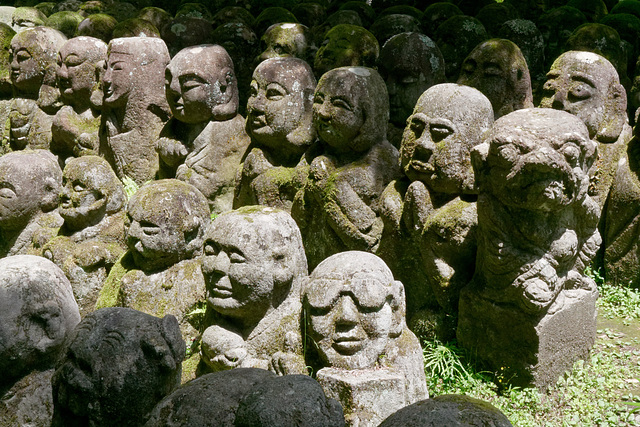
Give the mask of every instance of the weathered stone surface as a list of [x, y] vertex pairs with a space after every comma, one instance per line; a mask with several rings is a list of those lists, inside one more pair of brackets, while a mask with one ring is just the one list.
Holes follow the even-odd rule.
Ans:
[[62, 172], [55, 157], [49, 152], [42, 150], [26, 150], [6, 154], [0, 157], [0, 192], [2, 196], [0, 203], [0, 256], [23, 254], [40, 254], [43, 246], [56, 235], [63, 221], [58, 212], [58, 196], [62, 182]]
[[164, 71], [170, 59], [166, 45], [161, 39], [149, 37], [127, 37], [112, 40], [108, 46], [108, 57], [102, 82], [104, 92], [102, 121], [100, 131], [100, 154], [107, 159], [120, 179], [128, 177], [140, 185], [155, 178], [160, 164], [155, 146], [160, 132], [170, 113], [164, 93]]
[[463, 63], [457, 83], [473, 87], [481, 91], [491, 102], [496, 119], [513, 111], [520, 109], [533, 107], [533, 101], [531, 79], [526, 61], [518, 46], [510, 40], [502, 39], [491, 39], [477, 45], [466, 58]]
[[627, 100], [626, 93], [618, 78], [618, 74], [612, 64], [603, 57], [591, 52], [569, 51], [557, 58], [547, 75], [547, 79], [543, 89], [543, 97], [540, 103], [541, 107], [552, 108], [569, 112], [581, 119], [588, 128], [590, 138], [598, 142], [598, 158], [592, 171], [592, 188], [590, 192], [602, 210], [613, 180], [619, 159], [623, 156], [627, 143], [631, 136], [631, 129], [628, 123], [626, 111]]
[[[327, 384], [327, 394], [340, 400], [345, 411], [345, 418], [353, 425], [357, 425], [358, 411], [365, 408], [370, 412], [362, 414], [362, 421], [371, 425], [403, 406], [428, 397], [422, 361], [422, 353], [417, 338], [406, 326], [404, 289], [400, 281], [394, 280], [393, 275], [382, 259], [366, 252], [349, 251], [333, 255], [318, 265], [309, 278], [303, 292], [303, 301], [310, 344], [308, 348], [308, 363], [318, 372], [327, 367], [344, 371], [327, 371], [325, 377], [319, 376], [320, 383]], [[383, 408], [368, 408], [371, 398], [380, 392], [379, 380], [389, 383], [391, 401]]]
[[47, 426], [51, 423], [53, 412], [53, 407], [51, 379], [55, 369], [49, 369], [44, 371], [33, 371], [19, 380], [8, 390], [0, 397], [0, 425], [9, 426]]
[[301, 308], [300, 296], [302, 281], [307, 273], [307, 266], [299, 230], [288, 213], [273, 208], [249, 206], [220, 215], [212, 223], [206, 235], [204, 256], [202, 268], [207, 286], [207, 302], [210, 325], [203, 335], [203, 359], [210, 369], [227, 369], [235, 367], [258, 367], [271, 370], [279, 374], [307, 373], [302, 355], [302, 342], [300, 334]]
[[65, 105], [55, 114], [52, 125], [52, 132], [51, 151], [58, 155], [63, 159], [71, 156], [78, 157], [85, 155], [97, 155], [99, 148], [99, 142], [100, 112], [102, 105], [103, 92], [100, 88], [100, 79], [103, 64], [107, 56], [107, 45], [100, 40], [92, 37], [76, 37], [66, 42], [60, 50], [57, 74], [57, 83], [61, 93], [61, 98]]
[[[565, 112], [548, 109], [527, 109], [514, 112], [497, 120], [485, 141], [471, 152], [480, 194], [478, 200], [478, 255], [474, 278], [461, 297], [458, 328], [458, 341], [495, 370], [502, 366], [508, 369], [511, 382], [520, 385], [531, 384], [541, 388], [549, 386], [577, 359], [585, 356], [591, 347], [595, 333], [594, 308], [597, 291], [594, 281], [584, 275], [584, 271], [596, 252], [601, 240], [596, 227], [599, 217], [598, 205], [588, 195], [588, 171], [596, 157], [596, 143], [590, 139], [586, 126], [576, 117]], [[514, 344], [517, 324], [519, 333], [530, 345]]]
[[457, 427], [483, 427], [487, 426], [498, 427], [511, 427], [512, 425], [504, 414], [492, 405], [484, 401], [463, 395], [443, 395], [421, 401], [400, 410], [390, 416], [381, 423], [379, 427], [398, 427], [413, 426], [436, 427], [444, 426]]
[[500, 28], [497, 36], [501, 38], [510, 40], [516, 44], [520, 49], [528, 67], [532, 82], [537, 82], [544, 78], [545, 68], [544, 60], [545, 42], [542, 34], [534, 22], [524, 19], [512, 19], [504, 23]]
[[93, 310], [98, 294], [112, 267], [126, 249], [124, 237], [125, 204], [126, 198], [123, 187], [106, 160], [96, 156], [85, 156], [68, 161], [63, 173], [63, 185], [59, 210], [64, 222], [58, 234], [43, 247], [42, 254], [61, 268], [69, 279], [83, 315]]
[[13, 37], [11, 44], [11, 79], [14, 90], [9, 116], [9, 141], [11, 150], [20, 150], [25, 148], [38, 149], [49, 149], [51, 137], [52, 116], [58, 108], [58, 93], [55, 88], [56, 72], [56, 63], [58, 52], [66, 40], [65, 36], [57, 30], [45, 27], [38, 27], [25, 30]]
[[421, 30], [420, 21], [415, 17], [408, 14], [400, 13], [393, 13], [395, 14], [390, 14], [379, 16], [369, 28], [376, 38], [382, 47], [391, 37], [402, 33], [413, 32], [420, 32]]
[[436, 31], [433, 38], [438, 46], [444, 58], [446, 70], [445, 72], [447, 80], [451, 82], [456, 80], [459, 74], [463, 61], [477, 45], [489, 37], [482, 23], [473, 17], [464, 15], [456, 15], [451, 17], [440, 25]]
[[104, 308], [86, 316], [75, 330], [67, 355], [58, 365], [52, 380], [54, 407], [52, 426], [85, 425], [104, 426], [118, 425], [125, 426], [138, 426], [144, 423], [147, 415], [160, 400], [179, 385], [181, 363], [185, 354], [185, 344], [181, 336], [177, 320], [171, 315], [159, 318], [127, 308]]
[[238, 112], [238, 89], [232, 60], [222, 47], [214, 45], [200, 45], [181, 50], [172, 60], [166, 71], [166, 94], [173, 116], [160, 132], [157, 148], [161, 161], [160, 176], [180, 179], [193, 185], [205, 195], [213, 212], [220, 213], [231, 209], [236, 172], [245, 156], [250, 140], [244, 129], [244, 119]]
[[330, 29], [326, 34], [322, 43], [316, 54], [314, 62], [314, 70], [318, 78], [328, 71], [335, 68], [350, 66], [375, 67], [378, 59], [380, 49], [378, 42], [373, 34], [362, 27], [355, 25], [343, 24], [339, 24]]
[[270, 26], [264, 33], [261, 38], [261, 42], [265, 48], [256, 59], [258, 63], [270, 58], [281, 57], [296, 57], [306, 61], [313, 59], [309, 56], [313, 50], [313, 43], [309, 30], [305, 25], [297, 23], [277, 23]]
[[236, 413], [235, 426], [240, 427], [295, 426], [324, 427], [340, 427], [345, 425], [343, 412], [339, 402], [335, 399], [327, 397], [319, 384], [313, 379], [305, 375], [287, 375], [282, 377], [266, 378], [257, 384], [240, 400]]
[[117, 24], [118, 21], [110, 15], [103, 13], [94, 13], [87, 16], [78, 26], [76, 34], [78, 36], [88, 36], [97, 38], [103, 40], [105, 43], [109, 43], [112, 37], [113, 30]]
[[235, 208], [247, 205], [257, 205], [270, 206], [289, 211], [296, 193], [301, 187], [306, 177], [304, 168], [294, 169], [299, 162], [305, 150], [314, 142], [316, 133], [312, 123], [313, 93], [317, 85], [311, 69], [303, 60], [296, 58], [272, 58], [262, 62], [256, 68], [251, 86], [251, 95], [247, 104], [246, 129], [251, 138], [250, 151], [244, 161], [241, 173], [235, 190], [234, 203]]
[[341, 67], [324, 74], [319, 82], [314, 96], [313, 119], [320, 142], [306, 154], [306, 159], [298, 167], [308, 168], [307, 179], [295, 198], [291, 213], [301, 229], [309, 264], [311, 268], [330, 255], [346, 250], [376, 251], [382, 231], [380, 195], [388, 183], [400, 175], [397, 160], [397, 150], [385, 139], [388, 120], [388, 98], [384, 82], [375, 70], [363, 67]]

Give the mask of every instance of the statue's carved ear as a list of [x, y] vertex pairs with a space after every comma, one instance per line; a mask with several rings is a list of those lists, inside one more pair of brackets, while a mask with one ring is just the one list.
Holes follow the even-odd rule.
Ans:
[[400, 281], [394, 280], [392, 283], [392, 297], [391, 306], [393, 315], [392, 320], [392, 324], [390, 332], [390, 337], [396, 337], [400, 335], [406, 326], [406, 304], [404, 286]]
[[161, 321], [161, 334], [152, 334], [144, 337], [141, 341], [141, 345], [144, 355], [158, 361], [162, 368], [170, 371], [175, 369], [181, 363], [185, 356], [186, 350], [186, 346], [184, 341], [181, 336], [178, 321], [173, 315], [167, 315]]
[[475, 190], [477, 191], [479, 187], [483, 186], [484, 182], [483, 178], [485, 174], [486, 164], [487, 159], [489, 150], [490, 140], [487, 140], [481, 144], [477, 145], [473, 147], [470, 153], [471, 157], [471, 162], [473, 169], [475, 177]]
[[605, 108], [605, 116], [595, 138], [598, 142], [609, 143], [615, 142], [618, 138], [624, 127], [627, 122], [627, 97], [625, 89], [619, 82], [611, 82], [608, 92], [607, 104]]

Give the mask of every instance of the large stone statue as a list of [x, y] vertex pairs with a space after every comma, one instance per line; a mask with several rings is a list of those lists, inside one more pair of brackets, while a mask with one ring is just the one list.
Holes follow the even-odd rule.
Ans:
[[202, 342], [202, 358], [212, 371], [240, 367], [256, 367], [270, 370], [280, 374], [307, 373], [302, 355], [302, 342], [300, 334], [301, 301], [300, 303], [302, 281], [307, 274], [307, 266], [301, 237], [297, 226], [289, 214], [283, 211], [266, 207], [247, 206], [221, 215], [214, 219], [206, 235], [203, 264], [202, 269], [206, 280], [208, 319], [212, 324], [204, 332]]
[[549, 109], [525, 109], [511, 113], [496, 121], [485, 142], [474, 149], [472, 159], [479, 191], [478, 206], [478, 251], [476, 269], [472, 282], [461, 292], [457, 340], [494, 371], [502, 370], [514, 385], [534, 385], [543, 389], [554, 383], [577, 359], [586, 357], [595, 340], [595, 304], [598, 294], [594, 281], [583, 274], [601, 242], [597, 227], [600, 211], [596, 202], [588, 195], [589, 179], [588, 172], [596, 158], [596, 143], [590, 139], [587, 127], [576, 117], [565, 112]]
[[172, 392], [180, 383], [181, 363], [185, 355], [185, 344], [175, 317], [169, 315], [159, 318], [131, 309], [118, 307], [101, 309], [85, 317], [75, 330], [65, 358], [60, 361], [52, 379], [54, 410], [52, 426], [58, 427], [76, 425], [109, 426], [139, 426], [143, 424], [147, 415], [162, 398]]
[[166, 96], [174, 116], [162, 130], [158, 144], [161, 163], [161, 176], [174, 177], [192, 184], [206, 196], [212, 211], [218, 213], [231, 209], [236, 172], [242, 161], [249, 144], [249, 138], [244, 129], [244, 119], [238, 112], [238, 89], [232, 60], [223, 47], [215, 45], [202, 45], [183, 49], [173, 58], [166, 71]]
[[301, 229], [309, 264], [311, 268], [332, 254], [347, 250], [375, 251], [378, 246], [382, 230], [380, 195], [389, 182], [400, 176], [397, 159], [398, 152], [386, 139], [388, 116], [388, 97], [384, 81], [375, 70], [364, 67], [341, 67], [325, 73], [318, 83], [314, 97], [313, 120], [320, 142], [306, 155], [309, 172], [303, 188], [296, 195], [292, 209], [292, 214]]
[[377, 63], [380, 50], [379, 44], [374, 35], [362, 27], [355, 25], [343, 24], [339, 24], [330, 29], [326, 34], [322, 43], [316, 54], [313, 67], [318, 78], [331, 69], [346, 66], [352, 66], [375, 67]]
[[100, 152], [109, 162], [120, 179], [128, 178], [140, 185], [155, 178], [159, 165], [158, 155], [155, 148], [159, 133], [169, 116], [169, 110], [164, 92], [164, 71], [170, 59], [167, 48], [162, 39], [147, 37], [129, 37], [110, 40], [108, 47], [108, 57], [102, 83], [104, 94], [100, 133]]
[[53, 121], [51, 151], [64, 158], [98, 154], [99, 148], [99, 139], [100, 115], [103, 99], [103, 93], [100, 87], [100, 81], [103, 69], [103, 64], [107, 56], [107, 45], [100, 40], [92, 37], [76, 37], [66, 42], [61, 48], [58, 61], [57, 79], [58, 87], [61, 92], [61, 99], [65, 105], [56, 114]]
[[432, 85], [445, 82], [445, 67], [444, 60], [437, 45], [428, 37], [420, 33], [414, 32], [412, 33], [402, 33], [394, 36], [386, 42], [382, 48], [378, 62], [378, 68], [381, 75], [385, 80], [389, 96], [390, 112], [389, 140], [394, 146], [399, 147], [406, 121], [411, 114], [416, 103], [421, 94]]
[[[416, 337], [407, 327], [405, 321], [405, 298], [403, 284], [395, 279], [387, 266], [379, 257], [365, 252], [349, 251], [331, 256], [318, 265], [309, 278], [303, 292], [303, 302], [306, 315], [306, 328], [310, 344], [308, 360], [327, 395], [342, 402], [348, 424], [374, 426], [390, 414], [407, 405], [428, 397], [420, 345]], [[316, 349], [317, 359], [313, 359]]]
[[270, 26], [261, 37], [261, 42], [265, 47], [263, 51], [257, 58], [257, 63], [270, 58], [281, 57], [296, 57], [306, 61], [310, 59], [310, 53], [314, 51], [313, 41], [308, 28], [304, 25], [297, 23], [277, 23]]
[[481, 43], [473, 49], [463, 62], [457, 83], [473, 87], [481, 91], [491, 102], [496, 119], [513, 111], [520, 109], [533, 107], [533, 99], [530, 73], [525, 58], [517, 45], [510, 40], [502, 39], [491, 39]]
[[612, 184], [619, 158], [623, 157], [632, 132], [628, 122], [626, 110], [627, 100], [625, 89], [621, 84], [614, 66], [605, 58], [595, 53], [579, 51], [569, 51], [557, 58], [552, 65], [543, 88], [543, 96], [539, 107], [552, 108], [569, 112], [581, 119], [587, 127], [590, 138], [598, 142], [598, 157], [592, 172], [592, 188], [590, 192], [602, 210]]
[[0, 157], [0, 257], [21, 254], [40, 254], [44, 244], [56, 235], [63, 221], [58, 212], [58, 197], [62, 182], [62, 171], [55, 157], [49, 152], [42, 150], [24, 150], [24, 151], [8, 153]]
[[51, 378], [56, 361], [64, 352], [68, 338], [81, 319], [69, 282], [59, 268], [45, 258], [29, 255], [18, 255], [0, 259], [0, 369], [2, 373], [0, 381], [0, 425], [50, 425], [52, 414]]
[[211, 217], [207, 202], [202, 193], [190, 184], [174, 179], [151, 181], [140, 188], [131, 198], [127, 206], [127, 219], [125, 223], [125, 237], [128, 250], [112, 269], [101, 291], [96, 307], [123, 306], [161, 317], [171, 313], [177, 318], [184, 338], [197, 346], [201, 331], [202, 314], [198, 314], [205, 305], [205, 285], [200, 266], [204, 234]]
[[106, 161], [99, 156], [84, 156], [80, 158], [73, 158], [68, 161], [63, 172], [63, 183], [59, 212], [64, 221], [58, 235], [45, 245], [42, 252], [45, 257], [50, 259], [62, 269], [70, 280], [83, 315], [93, 310], [97, 296], [112, 267], [126, 249], [124, 238], [124, 228], [126, 196], [122, 184]]
[[47, 27], [38, 27], [25, 30], [13, 37], [11, 44], [11, 79], [13, 86], [13, 98], [10, 109], [9, 118], [9, 150], [20, 150], [25, 148], [38, 149], [50, 149], [52, 118], [59, 106], [58, 101], [59, 92], [55, 89], [56, 71], [56, 63], [58, 52], [66, 40], [65, 36], [58, 31]]
[[307, 149], [315, 139], [315, 130], [312, 124], [313, 93], [317, 85], [310, 66], [299, 58], [272, 58], [262, 62], [255, 68], [247, 110], [246, 129], [251, 138], [251, 149], [244, 162], [240, 178], [235, 190], [234, 207], [249, 205], [265, 205], [290, 211], [294, 196], [301, 187], [305, 177], [303, 171], [294, 169]]
[[432, 86], [419, 99], [405, 129], [400, 154], [400, 161], [405, 177], [390, 182], [383, 194], [383, 211], [384, 230], [378, 253], [387, 263], [396, 277], [404, 283], [407, 296], [408, 320], [421, 308], [440, 306], [446, 313], [455, 314], [460, 289], [471, 279], [475, 265], [477, 217], [475, 203], [476, 193], [470, 155], [470, 150], [480, 142], [493, 123], [493, 111], [488, 98], [476, 89], [462, 85], [448, 83]]

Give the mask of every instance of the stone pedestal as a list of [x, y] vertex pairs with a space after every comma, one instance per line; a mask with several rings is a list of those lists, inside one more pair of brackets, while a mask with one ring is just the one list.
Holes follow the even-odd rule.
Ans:
[[403, 374], [394, 370], [382, 369], [360, 370], [345, 370], [334, 368], [324, 368], [318, 371], [317, 378], [327, 397], [337, 399], [342, 405], [347, 426], [360, 427], [378, 426], [388, 416], [405, 406], [405, 382]]
[[565, 290], [559, 295], [558, 299], [544, 316], [527, 315], [517, 308], [509, 305], [499, 305], [482, 297], [481, 293], [468, 286], [461, 294], [457, 335], [458, 342], [495, 374], [498, 381], [518, 386], [534, 386], [540, 389], [545, 389], [554, 384], [563, 373], [571, 368], [576, 360], [585, 359], [594, 343], [596, 332], [596, 310], [595, 305], [598, 295], [597, 291], [579, 290]]

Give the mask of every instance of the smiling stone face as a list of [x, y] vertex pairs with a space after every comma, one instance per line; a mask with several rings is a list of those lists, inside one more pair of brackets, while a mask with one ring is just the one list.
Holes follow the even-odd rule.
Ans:
[[88, 105], [91, 95], [97, 88], [101, 72], [98, 68], [99, 62], [106, 59], [107, 45], [101, 40], [91, 37], [76, 37], [64, 44], [60, 50], [58, 59], [57, 82], [64, 102], [71, 105]]
[[453, 84], [440, 84], [430, 88], [419, 98], [413, 113], [409, 118], [403, 136], [401, 148], [401, 166], [406, 176], [412, 181], [423, 181], [432, 191], [444, 193], [460, 193], [465, 189], [470, 188], [473, 182], [469, 152], [472, 147], [480, 143], [483, 133], [488, 130], [493, 122], [493, 112], [489, 100], [477, 90], [470, 87]]
[[309, 315], [308, 322], [312, 339], [317, 343], [320, 356], [325, 365], [345, 369], [361, 369], [373, 367], [380, 356], [384, 354], [387, 345], [397, 329], [400, 317], [404, 317], [404, 292], [401, 284], [393, 279], [391, 272], [383, 261], [375, 255], [362, 252], [343, 252], [326, 259], [314, 270], [304, 291], [304, 305]]

